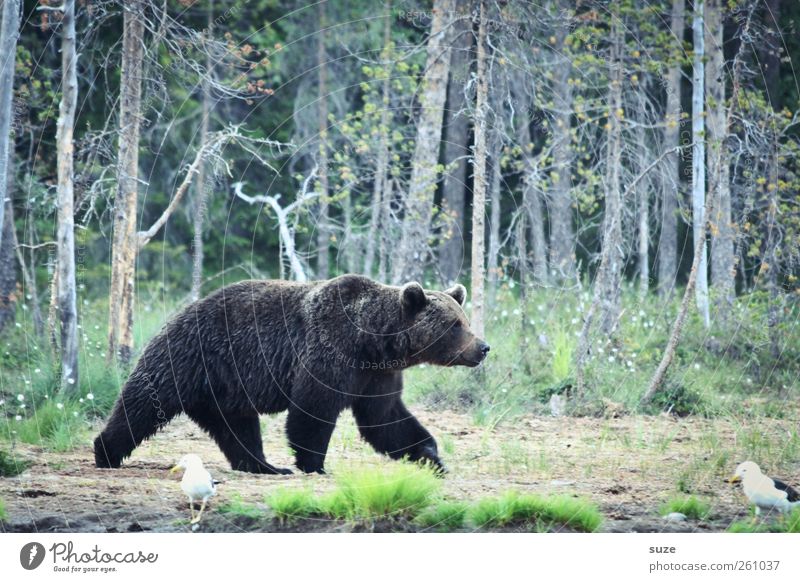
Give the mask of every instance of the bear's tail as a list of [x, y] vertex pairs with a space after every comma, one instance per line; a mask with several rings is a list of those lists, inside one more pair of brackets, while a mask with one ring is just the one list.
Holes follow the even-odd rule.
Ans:
[[99, 468], [118, 468], [126, 457], [144, 440], [152, 436], [172, 418], [177, 412], [170, 402], [162, 401], [159, 390], [134, 372], [124, 387], [117, 401], [104, 429], [94, 442], [95, 465]]

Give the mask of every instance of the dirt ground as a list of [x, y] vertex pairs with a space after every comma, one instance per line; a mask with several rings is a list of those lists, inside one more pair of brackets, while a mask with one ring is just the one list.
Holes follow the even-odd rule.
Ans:
[[[450, 471], [442, 483], [447, 498], [471, 500], [513, 489], [525, 493], [562, 493], [582, 495], [596, 503], [605, 517], [602, 532], [684, 532], [725, 530], [733, 521], [747, 516], [747, 505], [741, 491], [723, 481], [740, 459], [742, 424], [734, 419], [678, 419], [667, 417], [627, 417], [606, 419], [522, 417], [495, 427], [476, 426], [471, 417], [451, 412], [415, 411], [439, 441], [440, 452]], [[198, 453], [221, 484], [199, 531], [309, 531], [355, 531], [391, 529], [385, 524], [345, 524], [320, 520], [282, 527], [275, 519], [251, 519], [215, 511], [232, 498], [260, 505], [271, 489], [288, 486], [311, 487], [321, 492], [333, 486], [333, 476], [260, 476], [231, 471], [214, 443], [190, 421], [180, 418], [143, 446], [118, 470], [95, 469], [89, 442], [69, 453], [54, 453], [21, 444], [16, 451], [33, 464], [19, 477], [0, 479], [0, 496], [5, 500], [9, 517], [0, 530], [50, 532], [189, 531], [187, 502], [179, 488], [179, 476], [167, 472], [184, 453]], [[327, 468], [333, 474], [338, 466], [389, 463], [362, 443], [348, 413], [340, 421], [329, 450]], [[681, 486], [712, 502], [711, 516], [703, 521], [671, 522], [659, 516], [658, 507]], [[282, 429], [283, 415], [263, 420], [266, 459], [280, 467], [293, 465]], [[779, 439], [790, 431], [789, 422], [770, 420], [758, 423], [766, 438]]]

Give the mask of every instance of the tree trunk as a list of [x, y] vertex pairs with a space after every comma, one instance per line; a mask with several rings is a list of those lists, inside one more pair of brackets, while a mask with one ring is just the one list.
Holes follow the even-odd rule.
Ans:
[[385, 283], [389, 283], [389, 275], [391, 267], [390, 260], [390, 229], [392, 225], [392, 212], [393, 188], [394, 182], [388, 174], [383, 192], [381, 204], [381, 220], [383, 225], [380, 236], [379, 243], [379, 257], [378, 280]]
[[708, 189], [715, 197], [715, 213], [710, 217], [711, 245], [711, 281], [715, 292], [717, 317], [724, 322], [728, 318], [734, 297], [735, 264], [734, 259], [734, 236], [731, 213], [730, 169], [727, 147], [727, 107], [725, 99], [725, 63], [723, 51], [723, 9], [721, 0], [707, 0], [706, 13], [706, 46], [709, 54], [705, 74], [708, 98], [707, 132], [708, 144]]
[[[19, 17], [20, 7], [19, 0], [4, 0], [2, 11], [2, 23], [0, 29], [0, 68], [0, 225], [5, 225], [4, 217], [5, 209], [4, 202], [7, 198], [7, 180], [9, 172], [8, 162], [10, 149], [14, 146], [11, 137], [13, 112], [12, 108], [14, 87], [14, 76], [16, 60], [16, 46], [19, 35], [20, 21]], [[4, 226], [0, 231], [0, 244], [4, 236]]]
[[65, 0], [61, 28], [62, 80], [62, 97], [59, 110], [57, 137], [58, 208], [57, 213], [57, 297], [60, 325], [61, 377], [61, 389], [65, 395], [72, 396], [78, 393], [78, 349], [76, 283], [74, 231], [73, 148], [74, 119], [77, 102], [76, 45], [75, 22], [75, 0]]
[[[680, 190], [679, 161], [680, 153], [676, 151], [666, 160], [665, 175], [669, 177], [662, 181], [661, 202], [661, 229], [659, 242], [658, 275], [658, 293], [663, 297], [671, 294], [676, 283], [677, 272], [678, 234], [678, 215]], [[681, 110], [681, 71], [679, 58], [682, 53], [681, 49], [684, 29], [684, 12], [685, 0], [672, 0], [671, 31], [678, 48], [673, 56], [667, 75], [666, 97], [667, 95], [665, 128], [663, 132], [664, 149], [668, 150], [679, 146], [679, 137]]]
[[[193, 263], [191, 297], [193, 301], [200, 299], [203, 273], [204, 247], [203, 239], [204, 223], [207, 207], [207, 199], [209, 188], [207, 181], [205, 160], [203, 160], [199, 168], [195, 185], [196, 190], [193, 217]], [[212, 109], [210, 85], [210, 76], [212, 75], [213, 65], [210, 54], [206, 53], [206, 76], [203, 80], [202, 111], [200, 134], [201, 149], [207, 142], [209, 134], [211, 109]], [[211, 37], [214, 15], [214, 1], [210, 0], [207, 15], [207, 23], [205, 33], [207, 37]]]
[[533, 146], [530, 131], [530, 124], [529, 113], [531, 109], [529, 96], [522, 75], [516, 74], [514, 78], [514, 94], [520, 106], [515, 116], [517, 142], [520, 148], [523, 161], [523, 209], [529, 218], [531, 233], [533, 269], [533, 279], [538, 283], [546, 283], [548, 279], [547, 260], [547, 252], [542, 203], [542, 199], [536, 189], [536, 184], [539, 179], [536, 162], [531, 155], [531, 150]]
[[620, 174], [621, 158], [621, 147], [622, 87], [623, 73], [622, 69], [624, 44], [622, 26], [617, 13], [612, 15], [611, 77], [609, 90], [608, 139], [607, 151], [606, 188], [602, 258], [596, 283], [599, 288], [599, 297], [601, 309], [600, 328], [604, 335], [609, 336], [615, 331], [620, 313], [620, 293], [622, 266], [622, 231], [621, 227], [622, 209]]
[[480, 0], [480, 16], [477, 52], [477, 91], [474, 123], [475, 133], [472, 224], [471, 267], [471, 289], [472, 299], [471, 328], [477, 337], [485, 337], [485, 320], [484, 288], [485, 284], [485, 208], [487, 184], [486, 176], [487, 162], [487, 128], [488, 91], [486, 41], [486, 0]]
[[[382, 84], [382, 89], [380, 133], [373, 187], [373, 197], [371, 205], [370, 227], [368, 232], [363, 273], [371, 277], [375, 260], [376, 250], [379, 246], [378, 238], [382, 236], [381, 229], [382, 208], [388, 179], [389, 155], [389, 136], [391, 117], [390, 113], [391, 103], [391, 57], [391, 28], [392, 18], [386, 17], [384, 25], [384, 32], [382, 62], [384, 78]], [[391, 14], [391, 0], [387, 4], [387, 12]], [[388, 222], [383, 226], [388, 228]]]
[[142, 70], [144, 31], [143, 0], [131, 0], [124, 6], [124, 22], [120, 90], [120, 129], [118, 163], [117, 192], [114, 208], [114, 226], [110, 296], [109, 331], [109, 360], [116, 359], [125, 366], [131, 361], [133, 343], [132, 331], [135, 266], [138, 243], [136, 233], [138, 190], [138, 156], [140, 132]]
[[[650, 218], [649, 207], [649, 185], [643, 182], [637, 189], [637, 214], [638, 270], [639, 295], [641, 299], [645, 299], [649, 291], [650, 278], [649, 263]], [[640, 170], [646, 166], [644, 158], [647, 152], [644, 132], [644, 128], [637, 128], [637, 141], [640, 164]]]
[[499, 264], [501, 208], [500, 197], [502, 177], [502, 170], [500, 162], [502, 147], [501, 138], [495, 130], [492, 148], [491, 172], [492, 171], [490, 191], [490, 220], [489, 247], [487, 271], [488, 275], [489, 305], [495, 305], [496, 295], [501, 268]]
[[444, 161], [447, 166], [455, 165], [451, 171], [446, 172], [443, 183], [443, 212], [445, 216], [445, 227], [442, 241], [439, 248], [439, 263], [444, 284], [449, 285], [457, 281], [459, 274], [465, 263], [464, 242], [466, 237], [465, 224], [465, 193], [467, 178], [467, 157], [469, 153], [469, 117], [466, 112], [465, 86], [468, 80], [470, 64], [470, 54], [474, 40], [468, 15], [459, 14], [459, 20], [455, 23], [450, 72], [447, 94], [447, 107], [446, 140], [444, 146]]
[[[2, 241], [0, 245], [0, 333], [4, 330], [6, 326], [14, 322], [16, 313], [16, 307], [18, 299], [17, 290], [17, 279], [15, 250], [16, 238], [14, 230], [14, 224], [13, 205], [11, 201], [11, 191], [12, 187], [10, 183], [7, 193], [9, 198], [6, 202], [3, 226]], [[13, 166], [9, 164], [8, 182], [13, 182]]]
[[434, 0], [431, 30], [427, 48], [427, 62], [421, 88], [419, 119], [409, 187], [405, 202], [405, 213], [400, 243], [395, 256], [392, 280], [396, 283], [422, 279], [429, 252], [428, 244], [435, 191], [439, 175], [439, 154], [451, 51], [449, 40], [455, 0]]
[[[693, 39], [694, 45], [692, 111], [692, 128], [693, 144], [692, 167], [693, 236], [696, 242], [699, 236], [705, 237], [705, 147], [704, 69], [704, 0], [696, 0], [693, 19]], [[695, 291], [697, 306], [706, 328], [710, 327], [706, 251], [704, 246], [699, 261]]]
[[575, 279], [575, 236], [573, 226], [573, 206], [571, 182], [572, 148], [571, 124], [573, 105], [573, 85], [569, 82], [572, 69], [570, 58], [565, 56], [565, 40], [569, 31], [567, 26], [559, 26], [557, 33], [557, 53], [561, 55], [553, 72], [553, 87], [555, 111], [552, 128], [554, 173], [550, 206], [550, 268], [553, 276], [558, 282], [572, 284]]
[[321, 192], [317, 220], [317, 279], [327, 279], [330, 274], [329, 258], [330, 254], [329, 210], [328, 143], [328, 107], [326, 33], [325, 29], [327, 25], [326, 12], [327, 0], [318, 2], [318, 18], [319, 24], [317, 52], [318, 78], [318, 101], [317, 106], [319, 139], [317, 164], [318, 184], [317, 191]]
[[766, 277], [766, 284], [769, 297], [767, 320], [771, 356], [777, 363], [781, 357], [781, 333], [780, 328], [782, 308], [778, 278], [779, 270], [779, 251], [778, 246], [780, 238], [777, 221], [779, 184], [778, 159], [778, 142], [777, 129], [772, 121], [773, 126], [771, 130], [770, 149], [767, 181], [765, 188], [767, 195], [767, 216], [765, 250], [763, 257], [759, 274], [759, 279]]

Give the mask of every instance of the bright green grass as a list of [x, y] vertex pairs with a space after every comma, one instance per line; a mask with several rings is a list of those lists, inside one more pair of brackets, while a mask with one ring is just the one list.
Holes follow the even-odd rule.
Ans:
[[596, 507], [588, 501], [564, 495], [557, 495], [546, 497], [534, 495], [522, 495], [512, 491], [498, 497], [484, 498], [473, 505], [467, 514], [469, 519], [477, 528], [489, 528], [527, 524], [539, 529], [545, 529], [554, 525], [561, 525], [581, 531], [590, 532], [597, 531], [602, 523], [602, 516]]
[[412, 519], [426, 507], [438, 498], [442, 483], [430, 470], [407, 463], [395, 463], [390, 465], [367, 470], [356, 470], [344, 469], [335, 476], [336, 488], [329, 493], [319, 496], [307, 489], [280, 488], [268, 495], [265, 502], [281, 521], [317, 515], [337, 519], [358, 520], [386, 518], [403, 518]]
[[664, 516], [675, 512], [684, 514], [688, 519], [702, 520], [706, 519], [711, 513], [711, 505], [707, 502], [693, 495], [691, 496], [675, 496], [666, 501], [659, 509], [660, 514]]
[[451, 501], [442, 501], [425, 509], [416, 517], [415, 522], [421, 527], [428, 530], [433, 530], [441, 532], [448, 532], [460, 529], [464, 526], [465, 518], [469, 507], [466, 503]]
[[278, 520], [284, 523], [293, 519], [302, 518], [307, 518], [322, 513], [319, 500], [310, 489], [302, 489], [280, 488], [269, 494], [265, 499], [266, 504], [274, 513]]
[[253, 519], [258, 519], [264, 516], [264, 512], [255, 505], [244, 502], [240, 495], [234, 495], [231, 499], [219, 507], [218, 511], [223, 514], [238, 516], [241, 516]]
[[368, 471], [343, 470], [335, 476], [337, 486], [333, 493], [324, 498], [325, 509], [336, 517], [368, 519], [386, 517], [399, 517], [412, 518], [437, 498], [441, 489], [441, 482], [432, 471], [409, 463], [395, 463]]
[[6, 521], [8, 518], [7, 512], [4, 500], [0, 497], [0, 521]]

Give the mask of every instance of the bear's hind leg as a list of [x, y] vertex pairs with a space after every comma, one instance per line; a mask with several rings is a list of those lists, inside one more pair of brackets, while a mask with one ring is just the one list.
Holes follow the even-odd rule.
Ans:
[[230, 463], [232, 469], [246, 472], [264, 474], [291, 474], [291, 470], [273, 466], [266, 461], [263, 450], [258, 414], [226, 414], [216, 410], [191, 410], [186, 413], [193, 420], [214, 439]]

